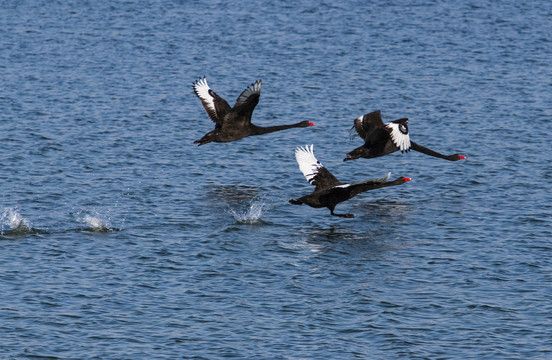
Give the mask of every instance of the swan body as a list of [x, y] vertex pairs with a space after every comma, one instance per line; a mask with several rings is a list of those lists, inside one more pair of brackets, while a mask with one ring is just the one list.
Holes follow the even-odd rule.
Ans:
[[195, 93], [200, 100], [209, 117], [215, 124], [215, 129], [209, 132], [200, 139], [195, 141], [198, 145], [202, 145], [212, 142], [232, 142], [249, 136], [260, 135], [293, 128], [314, 126], [314, 124], [308, 121], [303, 121], [295, 124], [264, 127], [258, 126], [251, 123], [251, 119], [253, 111], [259, 101], [262, 81], [258, 80], [246, 88], [238, 97], [233, 107], [230, 107], [227, 101], [214, 92], [209, 86], [204, 76], [192, 84]]
[[458, 161], [466, 158], [460, 154], [444, 155], [424, 147], [410, 140], [408, 125], [408, 118], [403, 118], [384, 124], [381, 117], [381, 111], [378, 110], [359, 117], [355, 119], [353, 127], [361, 138], [366, 142], [363, 145], [349, 152], [343, 161], [354, 160], [360, 158], [373, 158], [383, 156], [400, 150], [403, 153], [413, 150], [432, 156], [444, 159], [450, 161]]
[[313, 145], [297, 148], [295, 152], [295, 156], [301, 171], [309, 183], [315, 186], [314, 192], [308, 195], [295, 199], [288, 200], [290, 203], [296, 205], [306, 204], [314, 208], [328, 208], [333, 216], [349, 218], [353, 218], [354, 214], [338, 214], [334, 212], [336, 205], [353, 197], [363, 192], [380, 188], [399, 185], [411, 180], [410, 178], [400, 177], [392, 181], [388, 181], [390, 177], [390, 173], [385, 177], [378, 179], [374, 179], [351, 183], [342, 183], [321, 164], [316, 158], [313, 151]]

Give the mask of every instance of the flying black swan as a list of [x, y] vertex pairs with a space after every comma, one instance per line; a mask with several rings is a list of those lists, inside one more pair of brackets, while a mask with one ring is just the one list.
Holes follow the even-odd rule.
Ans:
[[300, 169], [309, 183], [315, 186], [314, 193], [295, 199], [288, 200], [291, 204], [298, 205], [306, 204], [315, 208], [321, 208], [326, 207], [331, 211], [331, 215], [348, 218], [354, 218], [354, 214], [339, 214], [333, 213], [336, 205], [353, 197], [363, 192], [380, 188], [399, 185], [411, 180], [410, 178], [400, 177], [393, 181], [388, 181], [390, 173], [384, 178], [369, 180], [353, 183], [342, 183], [325, 168], [315, 157], [313, 151], [313, 145], [309, 146], [296, 148], [295, 155], [297, 161]]
[[247, 87], [239, 96], [234, 106], [231, 108], [227, 102], [213, 91], [207, 83], [205, 77], [196, 81], [193, 85], [194, 91], [200, 100], [208, 115], [215, 124], [215, 129], [209, 132], [200, 139], [193, 142], [202, 145], [211, 142], [229, 142], [241, 139], [248, 136], [265, 134], [273, 132], [292, 128], [313, 126], [314, 124], [308, 121], [303, 121], [296, 124], [265, 127], [257, 126], [251, 123], [251, 119], [252, 113], [259, 100], [261, 88], [261, 79]]
[[408, 118], [403, 118], [384, 124], [381, 117], [381, 111], [377, 110], [355, 119], [353, 128], [356, 130], [360, 137], [364, 139], [365, 143], [361, 146], [348, 153], [344, 161], [352, 160], [360, 158], [373, 158], [383, 156], [399, 150], [404, 153], [413, 150], [432, 156], [452, 161], [466, 159], [460, 154], [444, 155], [420, 145], [410, 140], [408, 129]]

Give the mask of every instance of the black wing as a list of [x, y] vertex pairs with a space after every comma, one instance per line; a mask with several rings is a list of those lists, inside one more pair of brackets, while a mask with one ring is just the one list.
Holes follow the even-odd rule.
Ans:
[[261, 89], [262, 80], [258, 80], [249, 86], [241, 93], [236, 102], [233, 108], [237, 115], [230, 120], [229, 121], [236, 123], [241, 122], [245, 125], [251, 123], [252, 113], [259, 101]]
[[231, 109], [228, 103], [221, 97], [211, 90], [205, 78], [200, 79], [193, 84], [194, 91], [195, 93], [201, 101], [203, 106], [211, 120], [220, 126], [224, 119], [224, 115], [230, 111]]
[[354, 128], [362, 139], [366, 141], [372, 133], [376, 130], [380, 128], [384, 128], [384, 124], [381, 117], [381, 112], [382, 111], [379, 110], [366, 114], [354, 120]]

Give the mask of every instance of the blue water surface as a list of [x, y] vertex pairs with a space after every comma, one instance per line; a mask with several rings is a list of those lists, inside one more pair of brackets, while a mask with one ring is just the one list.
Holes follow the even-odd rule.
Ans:
[[[548, 359], [552, 357], [552, 209], [550, 156], [552, 104], [552, 2], [542, 0], [512, 1], [389, 0], [338, 2], [290, 1], [45, 1], [4, 1], [0, 14], [0, 351], [3, 359]], [[262, 78], [261, 98], [252, 121], [261, 126], [311, 121], [317, 126], [197, 147], [192, 143], [214, 128], [190, 85], [204, 75], [213, 89], [232, 104], [245, 87]], [[313, 143], [316, 156], [341, 182], [393, 175], [413, 178], [404, 185], [368, 192], [338, 206], [336, 211], [354, 213], [355, 219], [331, 217], [328, 210], [288, 204], [288, 200], [312, 192], [294, 160], [295, 147]], [[468, 159], [451, 163], [415, 152], [343, 162], [345, 155], [363, 141], [348, 136], [354, 118], [381, 108], [385, 122], [408, 116], [412, 141], [447, 154], [460, 153]]]

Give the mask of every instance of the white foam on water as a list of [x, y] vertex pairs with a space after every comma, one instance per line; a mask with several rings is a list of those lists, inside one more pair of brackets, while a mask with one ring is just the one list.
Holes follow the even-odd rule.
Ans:
[[0, 219], [1, 227], [0, 233], [4, 233], [5, 230], [8, 230], [13, 233], [26, 233], [30, 231], [30, 224], [28, 220], [21, 215], [17, 207], [10, 208], [6, 208], [2, 214]]
[[96, 211], [92, 211], [81, 216], [82, 211], [76, 214], [76, 221], [85, 225], [87, 230], [95, 232], [107, 232], [112, 230], [111, 223], [110, 225], [109, 219], [104, 216]]

